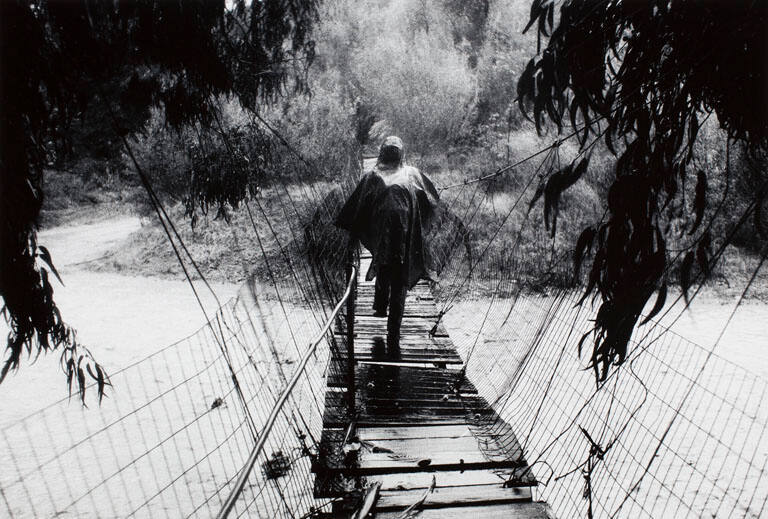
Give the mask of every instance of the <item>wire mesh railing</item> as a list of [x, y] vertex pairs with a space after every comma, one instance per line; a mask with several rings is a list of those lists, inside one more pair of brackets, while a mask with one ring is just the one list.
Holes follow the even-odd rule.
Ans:
[[[629, 359], [604, 383], [596, 388], [594, 375], [578, 354], [578, 341], [591, 327], [592, 309], [575, 305], [580, 294], [572, 290], [549, 295], [532, 295], [499, 301], [498, 315], [504, 314], [505, 325], [482, 333], [480, 342], [466, 366], [467, 374], [498, 413], [515, 430], [533, 474], [540, 483], [537, 497], [548, 502], [558, 517], [761, 517], [768, 497], [768, 439], [765, 434], [768, 421], [765, 380], [658, 325], [650, 332], [636, 330]], [[446, 326], [452, 331], [452, 315], [445, 316]], [[475, 344], [465, 341], [465, 354]]]
[[[12, 517], [50, 517], [65, 513], [77, 516], [124, 517], [209, 517], [219, 512], [272, 409], [291, 376], [298, 358], [294, 343], [317, 335], [320, 329], [310, 309], [290, 303], [290, 309], [258, 301], [245, 286], [238, 296], [220, 309], [211, 323], [196, 333], [110, 376], [114, 388], [100, 406], [89, 409], [64, 399], [0, 430], [0, 449], [6, 462], [0, 477], [4, 515]], [[312, 497], [311, 461], [322, 425], [323, 387], [333, 344], [326, 333], [278, 415], [255, 469], [233, 511], [232, 518], [247, 513], [263, 517], [309, 514], [323, 505]], [[284, 319], [283, 311], [290, 313], [290, 326]], [[243, 395], [239, 399], [236, 384]]]
[[[761, 517], [768, 505], [768, 409], [765, 380], [652, 322], [635, 330], [627, 360], [599, 386], [579, 355], [579, 340], [592, 328], [593, 308], [576, 304], [581, 295], [566, 266], [542, 231], [540, 240], [521, 241], [513, 230], [526, 227], [530, 210], [510, 195], [502, 207], [477, 182], [456, 195], [445, 193], [432, 238], [433, 259], [439, 275], [433, 288], [443, 321], [465, 362], [457, 377], [467, 375], [494, 410], [492, 421], [480, 419], [474, 434], [493, 434], [495, 427], [511, 427], [538, 485], [535, 496], [548, 502], [558, 517]], [[344, 289], [347, 237], [332, 227], [333, 217], [356, 180], [350, 173], [338, 183], [323, 180], [286, 182], [265, 187], [260, 198], [244, 206], [251, 224], [250, 243], [260, 250], [259, 279], [245, 284], [237, 298], [222, 306], [206, 328], [110, 376], [115, 389], [99, 408], [88, 409], [64, 399], [0, 429], [0, 451], [5, 461], [0, 477], [0, 508], [12, 517], [44, 517], [64, 514], [107, 517], [212, 516], [221, 511], [271, 414], [275, 421], [229, 516], [310, 518], [330, 504], [313, 496], [312, 459], [318, 453], [327, 375], [343, 380], [346, 375], [330, 358], [338, 344], [327, 334], [277, 414], [272, 412], [295, 372], [305, 348], [321, 330]]]
[[439, 216], [430, 243], [439, 276], [433, 290], [445, 325], [465, 363], [455, 376], [471, 380], [496, 413], [479, 414], [475, 436], [496, 435], [510, 425], [522, 448], [521, 456], [538, 482], [535, 496], [548, 502], [557, 517], [759, 517], [764, 514], [768, 495], [768, 456], [766, 380], [653, 322], [635, 328], [627, 359], [605, 382], [597, 384], [594, 371], [588, 367], [588, 351], [580, 357], [581, 340], [593, 328], [596, 309], [588, 299], [581, 306], [582, 289], [573, 277], [570, 256], [556, 255], [554, 239], [543, 229], [531, 225], [532, 213], [528, 203], [521, 203], [528, 187], [514, 196], [497, 187], [494, 191], [475, 185], [443, 197], [453, 211]]
[[[14, 517], [51, 517], [59, 515], [114, 517], [211, 517], [220, 511], [278, 399], [294, 373], [302, 352], [322, 329], [344, 289], [347, 237], [332, 230], [332, 214], [325, 206], [330, 193], [345, 187], [344, 183], [286, 181], [277, 186], [266, 186], [259, 197], [247, 203], [239, 214], [251, 221], [238, 240], [257, 249], [260, 260], [253, 277], [197, 333], [109, 375], [113, 386], [100, 406], [85, 408], [75, 399], [66, 398], [0, 428], [0, 449], [5, 469], [0, 474], [0, 515]], [[320, 437], [326, 378], [342, 368], [330, 361], [332, 349], [337, 347], [333, 334], [325, 334], [275, 419], [250, 476], [229, 516], [302, 517], [318, 513], [328, 502], [314, 499], [312, 465]], [[321, 238], [314, 235], [317, 228], [325, 229]]]
[[[256, 462], [263, 453], [266, 444], [270, 441], [272, 432], [279, 420], [287, 421], [286, 408], [289, 400], [295, 401], [294, 391], [305, 372], [311, 356], [317, 352], [318, 345], [331, 329], [344, 304], [353, 296], [357, 274], [357, 269], [353, 266], [350, 270], [348, 283], [344, 294], [334, 309], [317, 337], [307, 348], [290, 380], [285, 385], [263, 425], [259, 430], [258, 437], [245, 465], [241, 470], [236, 483], [217, 517], [224, 519], [228, 517], [242, 496], [246, 484], [249, 480]], [[295, 416], [298, 412], [304, 421], [303, 409], [291, 409], [290, 413]], [[305, 455], [312, 457], [313, 453], [305, 447]], [[269, 468], [274, 469], [269, 459], [264, 462]]]

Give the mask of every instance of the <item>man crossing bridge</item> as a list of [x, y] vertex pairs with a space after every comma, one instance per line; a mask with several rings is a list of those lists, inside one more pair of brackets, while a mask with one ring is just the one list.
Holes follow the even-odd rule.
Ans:
[[404, 163], [404, 148], [400, 137], [390, 136], [383, 140], [376, 165], [361, 178], [356, 188], [342, 208], [336, 220], [337, 226], [350, 232], [353, 238], [359, 240], [372, 254], [371, 266], [366, 276], [368, 281], [376, 277], [374, 303], [375, 317], [388, 317], [387, 328], [387, 350], [390, 355], [397, 355], [399, 351], [400, 328], [403, 316], [406, 294], [421, 278], [428, 277], [429, 254], [425, 246], [425, 236], [435, 211], [439, 196], [431, 180], [417, 169]]

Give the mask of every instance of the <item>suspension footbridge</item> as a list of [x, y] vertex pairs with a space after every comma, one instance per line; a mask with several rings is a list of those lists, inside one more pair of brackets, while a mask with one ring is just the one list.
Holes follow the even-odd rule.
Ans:
[[[416, 507], [445, 518], [469, 514], [475, 517], [548, 518], [544, 504], [532, 502], [529, 486], [535, 484], [512, 429], [497, 416], [460, 369], [462, 360], [444, 327], [435, 323], [439, 312], [427, 282], [422, 280], [409, 293], [405, 307], [399, 352], [385, 352], [386, 320], [372, 316], [374, 283], [364, 277], [371, 261], [370, 254], [364, 251], [357, 267], [356, 294], [349, 303], [350, 316], [336, 332], [345, 344], [332, 359], [347, 376], [328, 379], [320, 453], [316, 465], [315, 497], [324, 498], [340, 497], [350, 488], [365, 489], [372, 494], [370, 512], [376, 517], [400, 517], [405, 510]], [[336, 516], [353, 513], [360, 504], [356, 498], [336, 503]]]
[[521, 250], [516, 239], [497, 247], [498, 236], [512, 235], [526, 220], [525, 207], [479, 181], [444, 192], [431, 241], [438, 283], [419, 283], [407, 298], [400, 355], [389, 356], [383, 347], [386, 320], [372, 316], [373, 287], [362, 279], [368, 259], [331, 225], [337, 209], [358, 180], [360, 165], [352, 163], [340, 179], [308, 181], [306, 174], [268, 185], [242, 208], [253, 226], [236, 240], [260, 252], [259, 274], [242, 285], [237, 297], [220, 305], [198, 332], [110, 373], [111, 388], [101, 405], [81, 406], [76, 397], [63, 399], [0, 424], [0, 515], [11, 517], [234, 517], [293, 518], [359, 517], [368, 512], [382, 518], [483, 517], [761, 517], [768, 506], [768, 389], [765, 379], [652, 321], [634, 331], [626, 360], [599, 385], [578, 354], [580, 338], [592, 328], [593, 307], [578, 304], [581, 294], [566, 262], [552, 261], [545, 282], [529, 283], [530, 263], [545, 256]]

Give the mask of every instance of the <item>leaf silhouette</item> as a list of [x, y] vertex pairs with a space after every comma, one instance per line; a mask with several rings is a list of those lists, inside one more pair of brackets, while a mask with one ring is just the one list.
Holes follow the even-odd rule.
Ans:
[[559, 200], [562, 193], [573, 185], [579, 180], [586, 170], [591, 156], [590, 154], [578, 163], [572, 162], [567, 166], [561, 170], [552, 174], [547, 182], [544, 190], [545, 198], [544, 217], [546, 228], [550, 230], [550, 216], [551, 218], [551, 234], [553, 237], [556, 231], [557, 219], [559, 212]]
[[709, 250], [711, 239], [709, 232], [706, 232], [699, 241], [696, 251], [696, 258], [699, 266], [704, 275], [708, 277], [710, 273], [709, 256]]
[[531, 5], [530, 16], [529, 22], [523, 30], [523, 33], [527, 32], [534, 23], [539, 16], [540, 15], [542, 0], [534, 0]]
[[529, 212], [544, 193], [546, 185], [546, 183], [542, 180], [539, 184], [536, 191], [534, 195], [529, 203]]
[[578, 239], [574, 252], [574, 274], [577, 279], [579, 277], [580, 269], [585, 253], [591, 251], [592, 245], [596, 232], [595, 227], [588, 227], [583, 230]]
[[697, 183], [695, 189], [694, 201], [693, 202], [695, 214], [695, 220], [692, 228], [689, 234], [693, 234], [698, 228], [702, 221], [706, 204], [707, 180], [706, 174], [702, 170], [698, 170], [697, 175]]
[[64, 286], [63, 281], [53, 263], [51, 255], [47, 248], [45, 246], [39, 245], [38, 248], [41, 251], [36, 255], [45, 262], [61, 284]]
[[647, 323], [661, 311], [666, 301], [667, 293], [667, 284], [668, 283], [664, 282], [659, 289], [656, 301], [653, 308], [648, 315], [640, 324], [641, 326]]

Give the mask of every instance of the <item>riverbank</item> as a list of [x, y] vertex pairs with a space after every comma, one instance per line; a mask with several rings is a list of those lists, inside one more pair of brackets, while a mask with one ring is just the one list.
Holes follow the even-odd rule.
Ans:
[[[268, 274], [263, 267], [262, 254], [251, 223], [243, 210], [233, 212], [229, 223], [221, 219], [208, 218], [200, 220], [194, 229], [185, 218], [180, 207], [171, 209], [178, 230], [206, 278], [215, 282], [240, 284], [254, 274], [262, 281], [269, 281]], [[183, 279], [183, 273], [163, 230], [152, 218], [142, 220], [143, 224], [117, 242], [108, 254], [91, 261], [89, 268], [94, 271], [120, 273], [127, 275], [158, 277], [162, 279]], [[701, 289], [707, 297], [727, 302], [740, 297], [748, 281], [759, 264], [759, 257], [744, 249], [729, 245], [719, 264], [715, 266], [713, 276]], [[278, 245], [272, 236], [262, 236], [262, 244], [277, 276], [284, 277], [289, 275]], [[768, 267], [764, 266], [745, 295], [745, 299], [768, 303]], [[537, 293], [551, 288], [540, 282], [546, 272], [524, 272], [524, 284], [534, 286]], [[284, 230], [281, 240], [287, 251], [295, 254], [298, 249], [292, 246], [292, 236]], [[504, 243], [489, 253], [497, 257], [503, 257]], [[305, 257], [296, 257], [297, 262], [307, 261]], [[526, 283], [525, 276], [531, 276], [530, 283]], [[267, 211], [275, 212], [280, 209], [272, 208]], [[490, 263], [486, 268], [495, 267]]]
[[[91, 266], [123, 245], [130, 235], [142, 229], [138, 217], [125, 215], [85, 224], [63, 226], [40, 231], [38, 242], [48, 248], [65, 285], [53, 281], [55, 299], [65, 321], [77, 331], [78, 339], [110, 373], [193, 333], [204, 324], [205, 319], [188, 284], [184, 280], [128, 275], [111, 272], [93, 272]], [[7, 423], [67, 396], [66, 378], [59, 366], [59, 354], [55, 351], [37, 357], [23, 357], [19, 370], [9, 375], [0, 387], [0, 397], [5, 403], [0, 409], [0, 423]], [[228, 283], [212, 283], [213, 288], [219, 300], [223, 302], [236, 295], [240, 285]], [[218, 308], [212, 293], [205, 290], [199, 290], [203, 304], [211, 314]], [[5, 336], [7, 331], [6, 321], [0, 321], [0, 335]]]

